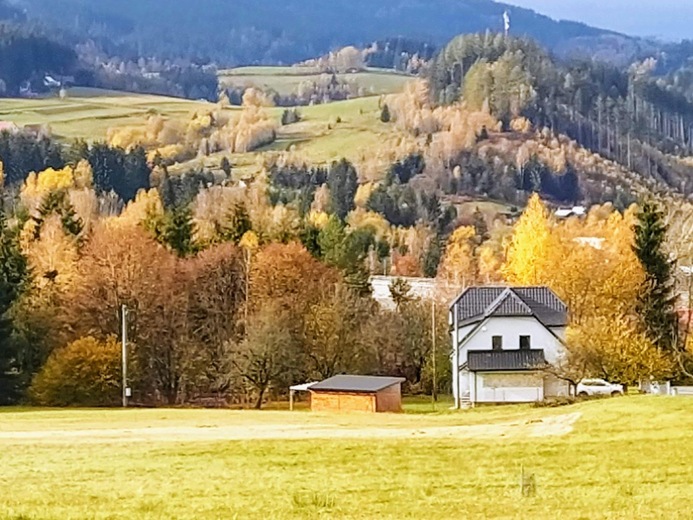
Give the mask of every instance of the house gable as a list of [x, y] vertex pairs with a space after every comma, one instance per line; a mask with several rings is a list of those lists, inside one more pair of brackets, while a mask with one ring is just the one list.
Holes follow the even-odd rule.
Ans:
[[471, 287], [464, 291], [453, 303], [451, 307], [451, 324], [456, 320], [458, 327], [479, 322], [486, 318], [493, 316], [533, 316], [543, 323], [547, 327], [565, 327], [568, 320], [566, 305], [548, 287]]
[[545, 359], [549, 363], [555, 363], [562, 355], [564, 351], [563, 341], [555, 331], [547, 327], [534, 316], [492, 316], [479, 323], [470, 330], [466, 336], [460, 338], [458, 349], [459, 366], [463, 366], [468, 362], [468, 351], [493, 351], [493, 337], [501, 337], [502, 351], [521, 351], [521, 336], [529, 336], [530, 350], [543, 350]]

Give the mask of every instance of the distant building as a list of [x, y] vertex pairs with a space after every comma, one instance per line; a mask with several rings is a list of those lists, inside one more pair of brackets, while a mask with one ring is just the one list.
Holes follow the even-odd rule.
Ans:
[[603, 249], [603, 247], [605, 240], [604, 238], [596, 237], [578, 237], [573, 240], [578, 244], [588, 246], [594, 249], [599, 250]]
[[434, 297], [437, 289], [436, 279], [432, 278], [421, 278], [390, 276], [371, 276], [370, 281], [373, 298], [383, 307], [389, 309], [395, 309], [395, 304], [390, 291], [390, 287], [396, 280], [401, 279], [405, 280], [411, 288], [410, 294], [413, 298], [424, 299], [430, 299]]
[[8, 121], [0, 121], [0, 133], [5, 132], [12, 134], [15, 134], [19, 132], [19, 128], [14, 122]]
[[587, 211], [586, 207], [582, 206], [575, 206], [571, 208], [560, 208], [555, 211], [554, 215], [558, 218], [563, 219], [568, 218], [572, 216], [582, 217], [586, 215]]

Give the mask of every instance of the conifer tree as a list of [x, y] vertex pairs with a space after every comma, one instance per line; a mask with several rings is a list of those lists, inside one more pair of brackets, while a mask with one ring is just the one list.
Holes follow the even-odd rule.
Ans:
[[380, 118], [383, 123], [389, 123], [391, 120], [391, 115], [389, 107], [387, 104], [384, 104], [381, 111], [381, 115]]
[[351, 210], [355, 208], [354, 199], [358, 186], [358, 178], [357, 173], [353, 165], [344, 158], [340, 161], [332, 164], [328, 175], [327, 182], [330, 191], [331, 201], [331, 206], [333, 213], [343, 220]]
[[675, 310], [674, 277], [674, 263], [669, 257], [665, 249], [667, 230], [663, 214], [659, 207], [653, 202], [645, 202], [637, 216], [637, 221], [635, 225], [635, 239], [634, 250], [646, 274], [646, 278], [641, 291], [638, 304], [638, 310], [644, 327], [651, 341], [663, 350], [670, 350], [675, 348], [677, 333], [677, 318]]
[[8, 229], [4, 216], [0, 213], [0, 404], [9, 403], [13, 398], [16, 390], [13, 379], [10, 375], [15, 361], [15, 355], [13, 351], [12, 338], [13, 324], [8, 314], [14, 303], [20, 295], [24, 285], [29, 275], [26, 259], [20, 250], [16, 235], [12, 230]]
[[189, 207], [178, 207], [168, 212], [165, 216], [157, 232], [157, 238], [159, 242], [169, 246], [177, 255], [182, 258], [195, 254], [198, 250], [194, 240], [195, 230], [195, 225], [193, 221], [192, 212]]
[[228, 241], [238, 244], [247, 231], [252, 231], [252, 223], [245, 204], [241, 203], [236, 203], [230, 211], [227, 224], [223, 232], [223, 238]]
[[231, 175], [232, 169], [231, 163], [227, 157], [223, 157], [220, 162], [220, 168], [226, 175], [228, 177]]
[[65, 190], [49, 192], [43, 199], [38, 210], [38, 216], [34, 218], [36, 224], [35, 234], [38, 239], [39, 234], [44, 221], [52, 214], [56, 214], [60, 217], [63, 229], [66, 234], [78, 237], [84, 228], [84, 224], [72, 205]]

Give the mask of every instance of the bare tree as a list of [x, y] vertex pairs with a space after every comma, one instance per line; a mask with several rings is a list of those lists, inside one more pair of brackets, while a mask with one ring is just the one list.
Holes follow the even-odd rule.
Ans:
[[245, 339], [235, 344], [232, 350], [232, 363], [237, 372], [249, 385], [255, 394], [255, 408], [260, 409], [267, 391], [283, 375], [294, 370], [297, 366], [297, 352], [294, 339], [290, 331], [288, 316], [275, 305], [267, 305], [252, 316], [249, 322]]

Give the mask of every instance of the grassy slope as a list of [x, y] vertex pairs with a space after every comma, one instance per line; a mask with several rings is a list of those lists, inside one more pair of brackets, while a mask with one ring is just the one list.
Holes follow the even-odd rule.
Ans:
[[[188, 443], [88, 444], [59, 447], [19, 441], [0, 441], [0, 518], [130, 518], [491, 518], [574, 519], [689, 518], [686, 502], [692, 490], [693, 399], [637, 397], [586, 403], [563, 409], [533, 409], [526, 407], [486, 408], [460, 414], [385, 416], [317, 416], [303, 413], [160, 410], [107, 411], [47, 411], [11, 410], [0, 414], [0, 426], [5, 430], [180, 424], [200, 426], [248, 421], [299, 424], [330, 420], [348, 426], [371, 424], [457, 424], [534, 418], [577, 411], [583, 413], [574, 432], [564, 437], [495, 439], [463, 441], [452, 439], [277, 441]], [[518, 484], [521, 464], [537, 478], [537, 497], [521, 499]]]
[[0, 99], [0, 121], [5, 120], [13, 121], [20, 126], [28, 124], [49, 124], [56, 137], [68, 140], [80, 138], [91, 140], [104, 139], [109, 128], [143, 123], [149, 114], [155, 112], [168, 117], [185, 117], [192, 112], [210, 106], [206, 103], [167, 97], [91, 89], [78, 88], [69, 90], [69, 97], [63, 100], [56, 97], [37, 99]]
[[[256, 161], [257, 153], [272, 151], [285, 151], [293, 147], [312, 165], [325, 165], [345, 157], [355, 163], [362, 157], [372, 155], [377, 148], [387, 149], [396, 145], [401, 136], [392, 124], [383, 124], [380, 120], [379, 97], [373, 96], [357, 99], [299, 108], [302, 119], [300, 123], [279, 127], [276, 141], [270, 145], [252, 153], [231, 155], [231, 162], [238, 176], [258, 174], [260, 167]], [[217, 167], [224, 153], [194, 160], [171, 170], [173, 172], [203, 165], [213, 168]], [[269, 113], [279, 120], [284, 109], [280, 108], [271, 108]]]
[[[282, 95], [287, 95], [296, 91], [301, 82], [318, 80], [321, 74], [316, 68], [304, 67], [243, 67], [220, 72], [220, 81], [224, 86], [247, 87], [253, 86], [265, 90], [271, 89]], [[410, 76], [391, 71], [376, 69], [370, 69], [363, 72], [348, 74], [337, 74], [339, 79], [355, 83], [371, 95], [387, 94], [401, 90], [406, 82], [411, 80]]]
[[[62, 100], [55, 96], [41, 99], [0, 99], [0, 121], [12, 121], [21, 126], [28, 124], [48, 124], [56, 137], [69, 141], [74, 139], [105, 140], [109, 128], [142, 124], [150, 114], [157, 113], [166, 117], [186, 119], [193, 111], [217, 108], [209, 103], [159, 96], [134, 94], [93, 89], [71, 89], [67, 99]], [[294, 146], [312, 164], [328, 164], [343, 157], [356, 161], [361, 157], [372, 154], [374, 144], [384, 148], [395, 144], [400, 137], [393, 125], [384, 125], [379, 120], [379, 96], [372, 96], [345, 101], [300, 108], [303, 120], [299, 123], [279, 128], [277, 142], [253, 153], [232, 155], [230, 159], [238, 175], [258, 173], [257, 153], [268, 151], [282, 151]], [[389, 72], [376, 71], [354, 75], [377, 91], [392, 92], [399, 89], [410, 77]], [[235, 69], [241, 74], [266, 74], [277, 82], [292, 81], [294, 67], [253, 68]], [[218, 167], [223, 153], [208, 158], [198, 159], [171, 169], [183, 171], [202, 164], [213, 168]], [[270, 114], [279, 121], [284, 108], [269, 109]]]

